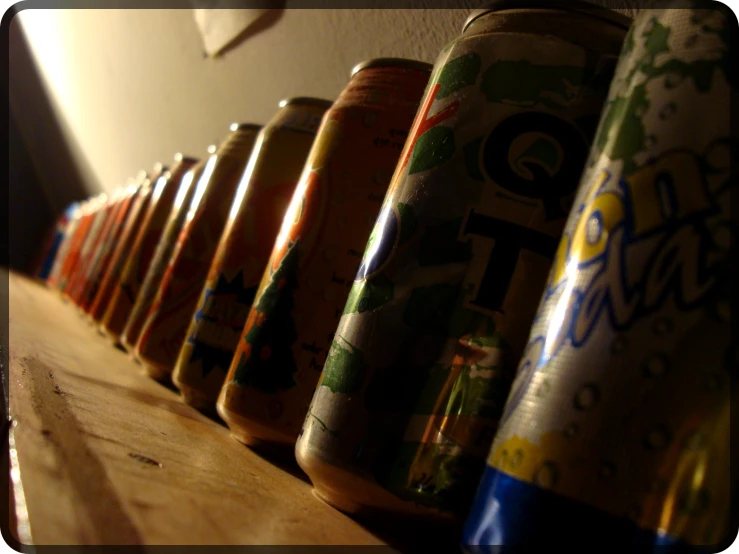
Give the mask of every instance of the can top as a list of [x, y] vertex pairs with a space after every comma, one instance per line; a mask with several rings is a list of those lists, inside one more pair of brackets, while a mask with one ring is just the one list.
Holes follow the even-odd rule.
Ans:
[[250, 129], [252, 130], [259, 131], [262, 127], [261, 125], [250, 123], [237, 123], [235, 122], [230, 125], [229, 129], [233, 132], [241, 130], [246, 130]]
[[465, 22], [461, 32], [463, 32], [477, 19], [489, 13], [504, 10], [549, 9], [571, 11], [585, 13], [594, 17], [605, 20], [628, 29], [632, 22], [631, 18], [612, 9], [602, 7], [587, 1], [579, 0], [495, 0], [484, 7], [473, 11]]
[[308, 97], [294, 97], [285, 99], [279, 102], [279, 107], [282, 108], [288, 105], [311, 105], [321, 107], [328, 109], [333, 105], [333, 102], [328, 100], [318, 98]]
[[353, 67], [350, 75], [350, 79], [359, 72], [370, 67], [402, 67], [431, 73], [434, 65], [415, 60], [402, 58], [377, 58], [362, 62]]
[[160, 162], [158, 162], [154, 164], [154, 168], [151, 175], [155, 175], [162, 172], [166, 169], [164, 165]]
[[197, 158], [185, 155], [181, 153], [176, 153], [174, 157], [175, 161], [178, 162], [185, 162], [196, 163], [199, 161]]

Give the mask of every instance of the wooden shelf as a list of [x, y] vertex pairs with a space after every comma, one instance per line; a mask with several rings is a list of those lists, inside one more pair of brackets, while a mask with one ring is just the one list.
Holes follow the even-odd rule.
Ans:
[[[27, 523], [35, 545], [124, 544], [208, 545], [233, 544], [297, 544], [384, 545], [388, 541], [312, 496], [309, 480], [295, 467], [285, 464], [280, 467], [232, 439], [227, 428], [181, 402], [177, 393], [145, 377], [136, 363], [97, 332], [73, 305], [65, 303], [57, 293], [34, 281], [13, 273], [9, 274], [9, 396], [11, 460], [15, 451], [23, 495], [15, 482], [15, 510], [22, 535]], [[23, 507], [23, 496], [27, 510], [27, 522]]]

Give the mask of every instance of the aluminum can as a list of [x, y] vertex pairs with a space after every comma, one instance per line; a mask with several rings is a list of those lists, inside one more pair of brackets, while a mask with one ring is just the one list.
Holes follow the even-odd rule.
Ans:
[[161, 238], [184, 175], [199, 160], [177, 153], [174, 165], [157, 179], [145, 216], [134, 240], [132, 247], [107, 307], [101, 324], [109, 337], [119, 340], [144, 279], [155, 250]]
[[140, 189], [140, 185], [130, 183], [122, 193], [118, 205], [110, 217], [109, 228], [93, 262], [88, 281], [80, 301], [80, 307], [89, 315], [91, 305], [99, 289], [104, 274], [120, 238], [124, 225]]
[[89, 313], [94, 321], [98, 326], [101, 333], [106, 334], [104, 328], [101, 324], [104, 315], [134, 242], [136, 235], [141, 227], [152, 196], [154, 184], [167, 168], [158, 162], [150, 175], [145, 176], [128, 215], [116, 247], [111, 257], [109, 265], [104, 274]]
[[228, 217], [238, 184], [244, 172], [257, 135], [260, 129], [258, 125], [245, 124], [232, 126], [232, 130], [216, 152], [210, 156], [189, 207], [185, 223], [179, 235], [172, 255], [135, 347], [134, 354], [142, 363], [149, 376], [161, 380], [169, 378], [207, 275], [208, 270]]
[[737, 20], [713, 3], [692, 8], [643, 9], [625, 42], [592, 149], [534, 321], [464, 533], [465, 545], [519, 544], [541, 536], [552, 544], [591, 545], [605, 537], [622, 551], [667, 552], [673, 547], [717, 545], [728, 537], [730, 487], [728, 408], [739, 359], [730, 324], [731, 242], [730, 193], [736, 193], [736, 179], [731, 175], [730, 159], [737, 146], [728, 111], [733, 88], [729, 35]]
[[345, 304], [366, 244], [430, 76], [432, 65], [411, 60], [397, 59], [374, 59], [357, 66], [341, 94], [325, 116], [276, 241], [218, 401], [218, 412], [230, 428], [233, 436], [246, 444], [267, 446], [292, 453]]
[[68, 295], [79, 308], [81, 307], [81, 299], [88, 284], [95, 258], [103, 243], [109, 230], [121, 198], [122, 188], [116, 188], [107, 198], [105, 202], [96, 214], [88, 236], [80, 252], [80, 257], [74, 281], [70, 283], [66, 291]]
[[576, 11], [570, 4], [515, 2], [493, 6], [470, 17], [461, 34], [441, 52], [357, 273], [296, 449], [297, 460], [312, 480], [316, 495], [346, 512], [387, 511], [450, 521], [463, 520], [471, 501], [545, 283], [630, 20], [606, 10]]
[[107, 200], [107, 195], [103, 193], [90, 199], [84, 207], [81, 219], [70, 244], [70, 249], [64, 263], [60, 277], [59, 289], [65, 299], [69, 300], [69, 290], [78, 277], [78, 273], [85, 246], [93, 231], [96, 217]]
[[177, 360], [172, 377], [186, 402], [200, 409], [215, 412], [216, 401], [230, 364], [283, 218], [295, 190], [316, 134], [323, 113], [330, 105], [330, 101], [297, 99], [292, 102], [284, 102], [282, 106], [315, 106], [300, 125], [286, 129], [277, 125], [268, 125], [258, 137], [246, 171], [237, 191], [226, 226]]
[[[163, 233], [150, 264], [120, 339], [121, 344], [132, 356], [134, 360], [133, 352], [147, 315], [152, 306], [168, 264], [176, 245], [177, 239], [185, 222], [189, 206], [192, 201], [199, 181], [203, 174], [206, 164], [206, 160], [201, 160], [184, 175]], [[207, 149], [209, 155], [214, 154], [217, 148], [214, 144]]]
[[52, 284], [51, 278], [53, 270], [56, 264], [63, 256], [64, 249], [63, 248], [72, 228], [71, 224], [75, 219], [75, 214], [80, 210], [81, 202], [74, 202], [69, 204], [62, 214], [57, 220], [54, 227], [49, 241], [45, 249], [37, 275], [41, 279], [46, 281], [48, 286]]

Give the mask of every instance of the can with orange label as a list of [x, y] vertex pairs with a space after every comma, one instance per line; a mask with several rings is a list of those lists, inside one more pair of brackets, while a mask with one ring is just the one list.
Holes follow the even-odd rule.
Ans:
[[[136, 234], [142, 223], [152, 196], [153, 185], [166, 168], [161, 164], [157, 164], [152, 174], [144, 179], [143, 183], [138, 192], [125, 223], [123, 230], [110, 260], [109, 264], [90, 309], [90, 314], [96, 323], [101, 322], [106, 309], [133, 244]], [[105, 330], [100, 327], [101, 333]]]
[[49, 279], [56, 260], [61, 251], [60, 249], [66, 238], [70, 222], [74, 219], [74, 214], [78, 211], [81, 204], [78, 202], [73, 202], [67, 206], [63, 213], [59, 216], [51, 230], [48, 238], [39, 264], [34, 274], [40, 279], [46, 281], [49, 285]]
[[[120, 338], [120, 342], [126, 350], [132, 353], [161, 283], [163, 276], [176, 244], [177, 238], [183, 227], [188, 210], [198, 183], [203, 174], [205, 167], [205, 160], [201, 160], [186, 173], [182, 179], [175, 201], [153, 257], [150, 263], [135, 302]], [[206, 152], [212, 155], [216, 150], [216, 145], [211, 145]]]
[[161, 238], [168, 217], [173, 207], [183, 176], [198, 160], [177, 153], [173, 167], [161, 175], [154, 186], [150, 203], [140, 229], [139, 229], [132, 247], [103, 318], [102, 325], [107, 335], [118, 340], [128, 319], [158, 243]]
[[103, 275], [106, 270], [122, 232], [124, 224], [140, 188], [138, 184], [130, 183], [123, 193], [118, 206], [110, 218], [109, 229], [96, 255], [87, 284], [80, 301], [81, 308], [89, 314], [90, 308], [99, 288]]
[[154, 379], [165, 379], [170, 375], [183, 341], [189, 322], [206, 279], [208, 270], [227, 220], [237, 187], [244, 173], [253, 145], [261, 127], [253, 124], [232, 125], [232, 130], [216, 152], [209, 157], [203, 175], [198, 183], [183, 226], [154, 301], [136, 345], [134, 354], [144, 365], [148, 374]]
[[356, 66], [344, 90], [324, 117], [316, 140], [284, 220], [218, 400], [218, 412], [228, 424], [234, 437], [247, 444], [277, 446], [283, 451], [292, 448], [298, 436], [362, 255], [362, 251], [377, 216], [431, 72], [430, 64], [405, 59], [376, 59]]
[[80, 309], [82, 297], [91, 277], [95, 259], [106, 238], [117, 210], [120, 205], [121, 196], [125, 188], [118, 188], [111, 193], [107, 200], [97, 213], [87, 239], [82, 249], [75, 279], [67, 289], [67, 294]]
[[[322, 112], [317, 111], [312, 118], [307, 119], [303, 129], [280, 130], [277, 126], [267, 126], [258, 138], [246, 173], [240, 184], [228, 221], [173, 372], [173, 380], [186, 402], [200, 409], [215, 411], [216, 401], [245, 323], [283, 217], [296, 187], [319, 125]], [[322, 100], [317, 102], [318, 107], [329, 107], [330, 103]]]
[[93, 230], [96, 217], [103, 205], [107, 200], [107, 195], [101, 194], [90, 199], [87, 204], [83, 206], [81, 219], [71, 243], [69, 252], [61, 271], [60, 278], [59, 289], [65, 298], [69, 298], [68, 292], [74, 283], [78, 276], [79, 264], [84, 251], [84, 247]]
[[70, 218], [64, 230], [64, 235], [55, 258], [47, 280], [48, 285], [53, 288], [58, 290], [60, 287], [60, 281], [63, 267], [65, 266], [67, 258], [71, 250], [71, 246], [78, 231], [80, 223], [90, 200], [82, 200], [78, 205], [70, 214]]

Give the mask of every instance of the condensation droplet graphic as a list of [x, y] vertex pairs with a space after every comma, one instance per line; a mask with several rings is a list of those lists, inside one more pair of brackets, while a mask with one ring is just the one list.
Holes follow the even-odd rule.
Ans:
[[609, 461], [605, 461], [601, 463], [599, 471], [599, 477], [606, 479], [610, 478], [614, 476], [616, 472], [616, 463]]
[[589, 219], [587, 223], [586, 234], [586, 239], [589, 244], [594, 245], [598, 243], [601, 237], [602, 233], [602, 222], [600, 218], [594, 216]]
[[628, 345], [628, 341], [623, 337], [618, 335], [613, 341], [611, 346], [611, 350], [613, 354], [620, 354], [625, 351]]
[[647, 449], [654, 450], [660, 450], [665, 448], [670, 444], [671, 436], [669, 429], [663, 424], [657, 424], [649, 431], [644, 439], [644, 444]]
[[659, 377], [665, 374], [670, 366], [667, 357], [663, 354], [657, 353], [651, 355], [646, 361], [644, 365], [644, 374], [648, 377]]
[[597, 385], [590, 383], [585, 385], [579, 390], [574, 399], [574, 406], [577, 410], [586, 411], [590, 409], [596, 405], [600, 398], [600, 392]]
[[672, 331], [673, 327], [672, 321], [666, 318], [661, 318], [655, 322], [652, 328], [653, 333], [657, 336], [664, 336]]
[[575, 422], [571, 423], [566, 427], [564, 431], [564, 435], [569, 438], [573, 437], [578, 434], [579, 430], [579, 425]]
[[558, 471], [556, 463], [548, 459], [548, 461], [543, 462], [535, 472], [534, 477], [534, 483], [545, 488], [551, 488], [556, 484], [558, 476]]

